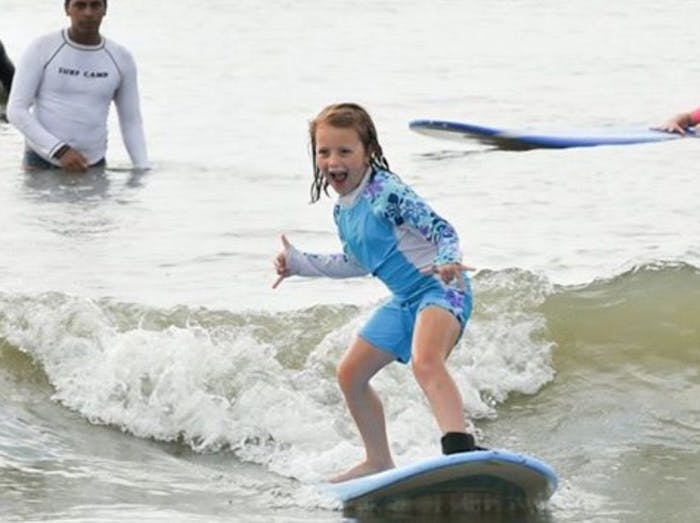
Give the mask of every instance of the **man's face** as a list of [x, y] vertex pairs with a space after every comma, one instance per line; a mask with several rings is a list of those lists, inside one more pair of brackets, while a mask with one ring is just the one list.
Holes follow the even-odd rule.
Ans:
[[75, 36], [93, 35], [98, 33], [102, 20], [106, 13], [106, 6], [103, 0], [70, 0], [66, 8], [66, 14], [71, 18], [71, 28]]

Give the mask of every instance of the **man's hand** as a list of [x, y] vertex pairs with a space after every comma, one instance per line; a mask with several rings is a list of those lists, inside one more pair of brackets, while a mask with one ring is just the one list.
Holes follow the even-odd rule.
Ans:
[[63, 169], [68, 172], [85, 172], [89, 166], [87, 159], [77, 150], [70, 147], [60, 156], [59, 160]]

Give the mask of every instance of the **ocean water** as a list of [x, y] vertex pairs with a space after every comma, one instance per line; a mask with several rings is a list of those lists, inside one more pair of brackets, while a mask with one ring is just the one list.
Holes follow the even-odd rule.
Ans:
[[[341, 281], [288, 279], [274, 292], [272, 263], [282, 232], [300, 248], [325, 252], [338, 250], [329, 198], [309, 206], [308, 121], [327, 103], [357, 101], [372, 112], [390, 165], [460, 231], [465, 262], [474, 266], [474, 317], [449, 362], [483, 445], [532, 454], [556, 468], [561, 486], [546, 506], [526, 514], [486, 513], [456, 515], [445, 520], [487, 523], [688, 522], [700, 520], [700, 401], [700, 188], [695, 167], [700, 161], [700, 142], [692, 139], [649, 145], [513, 152], [431, 139], [407, 130], [411, 118], [439, 118], [513, 127], [538, 126], [654, 125], [698, 104], [700, 33], [688, 29], [700, 16], [697, 1], [657, 2], [447, 1], [209, 2], [111, 1], [102, 32], [131, 48], [139, 64], [142, 101], [153, 171], [143, 175], [131, 172], [114, 117], [110, 121], [109, 170], [78, 177], [53, 173], [24, 174], [19, 168], [23, 139], [8, 124], [0, 125], [0, 521], [150, 521], [335, 522], [438, 521], [407, 515], [346, 517], [338, 505], [320, 495], [313, 485], [362, 458], [362, 447], [335, 383], [334, 367], [355, 331], [387, 292], [371, 278]], [[392, 448], [399, 465], [439, 452], [439, 432], [409, 369], [397, 363], [378, 376], [374, 384], [384, 400]], [[31, 38], [66, 25], [61, 3], [1, 0], [0, 37], [16, 62]]]

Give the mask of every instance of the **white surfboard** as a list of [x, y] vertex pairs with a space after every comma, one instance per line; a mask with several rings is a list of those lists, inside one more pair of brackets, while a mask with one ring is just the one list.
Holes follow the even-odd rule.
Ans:
[[321, 489], [327, 494], [342, 502], [345, 513], [370, 512], [406, 512], [426, 514], [437, 514], [536, 507], [549, 499], [556, 489], [558, 481], [556, 474], [550, 466], [532, 457], [501, 450], [487, 450], [461, 453], [431, 458], [376, 474], [335, 484], [324, 484]]

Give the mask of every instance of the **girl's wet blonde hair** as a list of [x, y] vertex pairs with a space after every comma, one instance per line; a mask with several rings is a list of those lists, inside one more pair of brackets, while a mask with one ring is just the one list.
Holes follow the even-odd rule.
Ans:
[[383, 153], [374, 123], [365, 109], [355, 103], [337, 103], [324, 108], [310, 123], [309, 128], [314, 179], [310, 189], [311, 203], [318, 201], [322, 191], [328, 195], [327, 190], [329, 183], [318, 168], [316, 160], [316, 131], [319, 125], [323, 123], [334, 127], [355, 129], [369, 157], [370, 166], [375, 169], [389, 170], [389, 165]]

